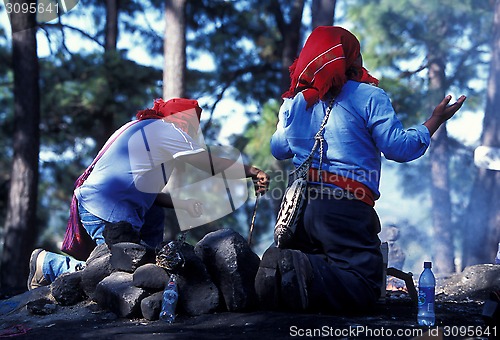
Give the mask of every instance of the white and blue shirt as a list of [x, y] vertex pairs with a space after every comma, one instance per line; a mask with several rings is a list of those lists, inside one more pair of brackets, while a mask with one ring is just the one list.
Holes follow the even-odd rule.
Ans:
[[153, 204], [158, 193], [164, 188], [170, 177], [174, 167], [174, 160], [178, 157], [204, 151], [192, 138], [174, 125], [159, 119], [148, 119], [118, 130], [108, 141], [113, 140], [114, 136], [123, 130], [117, 139], [113, 141], [109, 147], [97, 162], [89, 177], [75, 192], [78, 201], [92, 214], [108, 222], [126, 221], [140, 228], [144, 223], [144, 216]]

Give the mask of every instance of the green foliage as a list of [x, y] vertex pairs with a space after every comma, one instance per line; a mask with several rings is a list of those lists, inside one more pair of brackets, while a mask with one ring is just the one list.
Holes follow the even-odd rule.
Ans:
[[[234, 141], [236, 147], [241, 148], [251, 161], [270, 175], [271, 179], [269, 190], [267, 194], [260, 199], [254, 233], [254, 243], [268, 246], [272, 241], [272, 227], [281, 198], [288, 181], [288, 173], [293, 167], [291, 160], [285, 161], [278, 161], [272, 156], [270, 148], [270, 139], [276, 128], [280, 103], [275, 100], [271, 100], [263, 106], [259, 119], [248, 125], [245, 134]], [[262, 252], [266, 249], [260, 249]]]
[[361, 39], [363, 56], [368, 67], [381, 72], [387, 72], [408, 80], [415, 77], [422, 78], [428, 62], [427, 55], [439, 53], [447, 58], [446, 74], [448, 79], [447, 87], [459, 87], [471, 97], [478, 94], [471, 84], [471, 80], [484, 74], [485, 60], [488, 50], [486, 45], [489, 41], [492, 20], [491, 9], [487, 2], [465, 1], [458, 3], [454, 1], [424, 1], [408, 0], [402, 1], [380, 0], [359, 0], [349, 8], [349, 17], [354, 22], [362, 22], [354, 30]]
[[399, 119], [409, 126], [419, 124], [428, 116], [428, 112], [422, 107], [423, 98], [425, 98], [425, 94], [423, 90], [425, 81], [423, 79], [414, 77], [410, 79], [392, 78], [384, 77], [380, 79], [380, 85], [386, 92], [390, 94], [393, 106], [397, 114]]
[[244, 154], [250, 159], [252, 164], [254, 164], [269, 174], [271, 178], [270, 190], [283, 190], [287, 183], [287, 173], [292, 167], [291, 161], [278, 161], [272, 156], [270, 148], [270, 139], [275, 131], [278, 120], [278, 114], [280, 103], [275, 100], [271, 100], [264, 105], [261, 113], [258, 119], [249, 124], [243, 136], [234, 137], [233, 145], [237, 148], [243, 150]]
[[103, 113], [111, 112], [115, 117], [118, 126], [131, 119], [138, 110], [151, 106], [152, 100], [160, 95], [160, 90], [158, 84], [161, 77], [161, 71], [152, 68], [143, 66], [123, 58], [117, 54], [91, 53], [93, 54], [74, 54], [70, 60], [60, 55], [41, 61], [42, 94], [42, 117], [41, 128], [43, 145], [48, 146], [56, 153], [60, 154], [74, 145], [75, 138], [97, 138], [102, 132], [95, 124]]
[[[152, 99], [161, 96], [161, 70], [128, 60], [126, 49], [104, 55], [105, 1], [81, 0], [78, 9], [61, 16], [61, 23], [71, 25], [80, 21], [84, 12], [91, 23], [80, 35], [84, 49], [76, 54], [66, 48], [68, 33], [76, 30], [47, 25], [40, 31], [50, 38], [51, 55], [40, 61], [42, 119], [41, 124], [42, 149], [41, 204], [43, 212], [58, 211], [48, 224], [55, 225], [64, 220], [74, 181], [96, 153], [96, 139], [102, 138], [104, 129], [98, 123], [103, 116], [112, 114], [117, 126], [132, 118], [137, 110], [151, 106]], [[351, 0], [342, 2], [347, 9], [346, 21], [360, 39], [365, 64], [375, 75], [382, 74], [380, 86], [388, 92], [404, 125], [420, 124], [429, 114], [426, 103], [428, 48], [445, 52], [447, 63], [448, 89], [468, 95], [467, 106], [471, 108], [484, 105], [483, 88], [476, 85], [485, 78], [489, 50], [487, 46], [492, 18], [489, 1], [413, 0]], [[283, 40], [278, 25], [280, 20], [287, 20], [293, 4], [284, 0], [261, 1], [255, 0], [233, 1], [189, 0], [186, 7], [188, 60], [193, 61], [201, 56], [209, 58], [213, 64], [187, 71], [187, 94], [194, 98], [209, 98], [206, 110], [210, 114], [222, 98], [229, 98], [255, 108], [245, 112], [251, 121], [244, 135], [235, 137], [233, 143], [256, 165], [269, 171], [274, 180], [290, 167], [290, 163], [278, 162], [270, 155], [269, 140], [276, 126], [280, 95], [281, 59]], [[119, 44], [139, 45], [154, 58], [163, 55], [163, 37], [155, 21], [164, 22], [164, 0], [136, 1], [120, 1]], [[12, 81], [10, 52], [0, 26], [0, 135], [12, 136]], [[462, 146], [454, 144], [453, 152], [461, 155], [453, 158], [451, 166], [454, 187], [466, 190], [471, 169], [459, 164], [471, 154]], [[421, 175], [429, 165], [425, 160], [419, 163], [424, 168], [414, 167], [412, 163], [401, 167], [405, 187], [414, 195], [421, 190], [428, 178]], [[10, 167], [10, 138], [0, 138], [0, 165], [4, 170]], [[273, 217], [273, 202], [263, 199], [259, 209], [260, 229]], [[213, 119], [204, 135], [213, 142], [224, 122]], [[0, 177], [0, 210], [6, 199], [1, 196], [9, 180], [4, 171]], [[224, 227], [242, 223], [243, 217], [233, 216], [221, 222]], [[286, 181], [273, 180], [271, 190], [283, 187]], [[252, 205], [242, 208], [242, 215], [250, 216]], [[462, 195], [461, 190], [455, 190], [456, 196]]]
[[[381, 0], [373, 1], [361, 0], [349, 8], [350, 18], [355, 22], [361, 22], [365, 24], [356, 26], [356, 31], [360, 37], [365, 63], [377, 70], [389, 74], [381, 80], [381, 86], [389, 93], [393, 101], [393, 105], [404, 123], [410, 125], [417, 124], [429, 116], [427, 100], [427, 57], [439, 51], [446, 57], [447, 63], [446, 67], [447, 87], [468, 96], [467, 107], [476, 108], [484, 101], [483, 88], [477, 88], [478, 79], [483, 81], [486, 74], [488, 47], [492, 21], [491, 8], [487, 2], [463, 1], [459, 3], [452, 1], [416, 1], [412, 0], [400, 1]], [[404, 165], [403, 180], [408, 191], [414, 194], [420, 190], [411, 190], [412, 177], [418, 177], [419, 168], [413, 170], [413, 164]], [[453, 143], [453, 153], [465, 149], [458, 143]], [[461, 176], [452, 175], [452, 179], [464, 178], [464, 172]], [[424, 167], [430, 166], [425, 162], [418, 162]], [[463, 182], [458, 186], [452, 186], [463, 188]], [[420, 188], [427, 187], [421, 184]]]
[[60, 54], [40, 61], [41, 85], [41, 108], [42, 116], [40, 125], [42, 146], [41, 151], [41, 165], [40, 200], [41, 212], [52, 211], [51, 215], [43, 218], [49, 229], [60, 228], [55, 234], [62, 235], [66, 220], [74, 182], [88, 165], [97, 152], [94, 140], [103, 136], [103, 131], [98, 123], [103, 115], [110, 113], [115, 117], [116, 127], [132, 119], [138, 110], [151, 106], [154, 98], [161, 96], [161, 88], [158, 83], [161, 78], [161, 71], [140, 65], [117, 54], [91, 53], [87, 54], [73, 54], [70, 59]]
[[426, 1], [406, 0], [402, 1], [380, 0], [358, 0], [350, 3], [348, 10], [348, 18], [353, 22], [357, 22], [354, 31], [360, 39], [364, 61], [367, 68], [383, 74], [380, 86], [389, 93], [396, 111], [405, 125], [413, 125], [421, 122], [430, 115], [429, 109], [438, 103], [429, 102], [428, 81], [428, 71], [429, 57], [439, 55], [445, 59], [446, 82], [445, 87], [457, 93], [468, 95], [467, 107], [476, 108], [484, 104], [484, 87], [476, 85], [484, 81], [487, 74], [489, 45], [492, 21], [491, 5], [487, 1], [480, 2], [468, 0], [457, 3], [451, 0], [441, 1], [434, 0]]
[[248, 127], [244, 135], [248, 142], [245, 148], [245, 153], [250, 154], [254, 163], [265, 169], [269, 169], [272, 167], [273, 159], [270, 149], [270, 138], [276, 129], [277, 121], [278, 123], [277, 113], [279, 109], [279, 103], [274, 100], [264, 105], [260, 118]]
[[254, 0], [250, 1], [228, 2], [200, 0], [188, 1], [187, 14], [189, 31], [188, 36], [188, 57], [193, 59], [200, 53], [207, 53], [211, 56], [215, 66], [213, 70], [198, 74], [198, 81], [193, 89], [194, 93], [199, 96], [206, 95], [217, 98], [226, 94], [234, 99], [243, 103], [264, 103], [270, 98], [276, 98], [280, 95], [279, 82], [279, 67], [281, 38], [277, 32], [276, 25], [273, 17], [266, 9], [269, 3]]
[[[431, 114], [430, 110], [438, 103], [437, 92], [444, 91], [455, 95], [464, 94], [468, 97], [465, 107], [461, 110], [476, 109], [484, 105], [484, 87], [487, 71], [492, 22], [492, 13], [491, 2], [466, 0], [458, 2], [449, 0], [431, 0], [427, 1], [407, 0], [396, 1], [386, 0], [357, 0], [349, 8], [349, 17], [352, 21], [361, 24], [355, 26], [355, 32], [361, 41], [364, 60], [369, 69], [373, 69], [384, 74], [380, 86], [386, 90], [392, 98], [394, 106], [404, 124], [409, 125], [421, 123]], [[448, 142], [449, 172], [443, 175], [449, 176], [451, 192], [452, 210], [450, 225], [455, 241], [467, 236], [459, 225], [464, 219], [464, 214], [475, 170], [472, 160], [472, 149], [449, 137]], [[413, 198], [418, 197], [424, 201], [428, 199], [428, 189], [431, 185], [429, 157], [424, 157], [417, 162], [398, 165], [401, 187], [404, 193]], [[445, 76], [444, 84], [439, 85], [439, 91], [431, 91], [429, 84], [430, 77], [428, 66], [435, 62], [443, 64]], [[417, 247], [418, 243], [413, 243], [411, 251], [415, 257], [428, 250]]]

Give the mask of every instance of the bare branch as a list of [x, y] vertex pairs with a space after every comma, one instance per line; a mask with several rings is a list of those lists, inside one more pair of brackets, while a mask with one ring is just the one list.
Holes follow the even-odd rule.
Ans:
[[243, 68], [237, 69], [229, 73], [221, 79], [227, 79], [221, 89], [217, 95], [216, 99], [210, 108], [210, 114], [209, 118], [207, 122], [204, 126], [202, 130], [204, 134], [208, 131], [212, 124], [213, 120], [214, 113], [217, 105], [222, 100], [225, 93], [234, 83], [237, 79], [246, 74], [250, 73], [254, 75], [267, 70], [272, 69], [272, 65], [266, 63], [266, 64], [253, 65]]
[[209, 118], [207, 122], [204, 126], [202, 130], [203, 134], [205, 135], [212, 125], [215, 109], [218, 104], [222, 99], [224, 95], [224, 94], [227, 90], [232, 84], [232, 82], [227, 82], [225, 86], [223, 86], [221, 91], [217, 94], [216, 99], [210, 108], [210, 113]]
[[428, 68], [429, 64], [430, 63], [425, 63], [415, 70], [411, 71], [409, 70], [401, 72], [399, 76], [398, 75], [398, 79], [408, 78], [415, 74], [416, 74], [422, 71], [427, 68]]
[[79, 33], [83, 36], [98, 44], [100, 46], [104, 48], [104, 46], [98, 39], [79, 28], [58, 22], [59, 23], [44, 23], [40, 25], [40, 27], [45, 28], [56, 28], [61, 29], [64, 35], [64, 28], [69, 29], [75, 31]]
[[470, 48], [469, 49], [464, 51], [460, 54], [460, 58], [459, 61], [456, 66], [453, 75], [447, 78], [451, 80], [456, 78], [458, 73], [462, 72], [462, 70], [465, 64], [470, 58], [470, 56], [476, 54], [482, 45], [488, 44], [489, 41], [486, 39], [482, 39], [484, 40], [480, 40]]
[[40, 27], [43, 31], [46, 38], [47, 39], [50, 52], [50, 54], [53, 54], [52, 45], [52, 43], [49, 32], [47, 30], [45, 27]]

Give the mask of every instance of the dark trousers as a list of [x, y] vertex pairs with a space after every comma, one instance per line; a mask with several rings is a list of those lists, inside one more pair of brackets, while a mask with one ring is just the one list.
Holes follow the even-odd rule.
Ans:
[[312, 265], [314, 276], [308, 290], [310, 306], [312, 310], [328, 312], [348, 312], [364, 311], [375, 303], [380, 295], [380, 287], [382, 283], [383, 265], [378, 234], [380, 230], [380, 221], [374, 209], [368, 205], [355, 199], [341, 198], [309, 191], [303, 217], [297, 228], [294, 238], [295, 248], [305, 253], [308, 257]]

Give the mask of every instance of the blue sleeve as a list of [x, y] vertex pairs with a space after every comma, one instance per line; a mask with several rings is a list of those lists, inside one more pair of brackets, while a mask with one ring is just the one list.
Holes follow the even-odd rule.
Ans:
[[418, 126], [411, 128], [405, 130], [402, 124], [396, 116], [389, 98], [385, 92], [381, 91], [371, 96], [366, 106], [367, 126], [371, 133], [376, 145], [387, 159], [399, 162], [407, 162], [418, 158], [425, 153], [430, 143], [430, 134], [427, 128], [423, 125]]
[[270, 142], [271, 152], [274, 157], [279, 160], [288, 159], [294, 157], [285, 134], [285, 128], [287, 125], [287, 119], [290, 113], [290, 107], [289, 102], [290, 101], [286, 100], [281, 106], [279, 111], [277, 127], [275, 132], [272, 136]]

